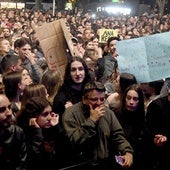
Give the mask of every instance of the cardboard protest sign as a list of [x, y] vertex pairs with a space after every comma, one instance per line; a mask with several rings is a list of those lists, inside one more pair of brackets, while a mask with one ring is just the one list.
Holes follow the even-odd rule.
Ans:
[[119, 55], [117, 59], [118, 61], [119, 72], [128, 72], [134, 74], [137, 79], [138, 82], [141, 83], [149, 82], [158, 80], [170, 77], [170, 32], [165, 32], [167, 33], [161, 33], [148, 36], [144, 37], [127, 40], [124, 40], [117, 42], [117, 50]]
[[117, 29], [113, 30], [115, 29], [99, 29], [99, 43], [107, 43], [108, 38], [112, 37], [116, 37], [118, 34], [118, 30]]
[[64, 27], [65, 21], [62, 19], [49, 23], [45, 23], [45, 24], [41, 26], [36, 28], [36, 33], [40, 42], [41, 48], [42, 48], [45, 55], [46, 60], [49, 68], [53, 70], [58, 70], [61, 75], [62, 79], [63, 78], [65, 70], [65, 65], [66, 67], [67, 61], [68, 51], [71, 52], [71, 45], [67, 45], [70, 44], [71, 44], [71, 38], [68, 30], [65, 24], [65, 26]]
[[62, 19], [60, 19], [60, 22], [64, 35], [65, 38], [69, 49], [70, 54], [73, 56], [78, 56], [78, 54], [76, 52], [74, 48], [73, 43], [71, 38], [73, 37], [68, 30], [67, 26], [66, 25], [64, 20]]

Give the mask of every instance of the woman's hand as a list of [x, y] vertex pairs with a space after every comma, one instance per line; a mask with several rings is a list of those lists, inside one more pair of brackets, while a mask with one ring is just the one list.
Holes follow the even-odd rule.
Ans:
[[29, 121], [29, 126], [35, 127], [36, 128], [40, 128], [40, 127], [36, 121], [36, 118], [30, 118]]
[[155, 145], [159, 147], [164, 145], [167, 141], [167, 137], [159, 134], [157, 134], [156, 136], [155, 134], [154, 141]]
[[65, 105], [65, 109], [73, 105], [71, 101], [67, 101]]
[[54, 126], [58, 124], [59, 122], [59, 115], [53, 112], [51, 114], [51, 126]]

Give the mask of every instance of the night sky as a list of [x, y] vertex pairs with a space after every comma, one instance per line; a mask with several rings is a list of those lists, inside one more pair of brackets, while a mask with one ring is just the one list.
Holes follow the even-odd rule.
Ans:
[[150, 4], [152, 0], [141, 0], [138, 2], [146, 4]]

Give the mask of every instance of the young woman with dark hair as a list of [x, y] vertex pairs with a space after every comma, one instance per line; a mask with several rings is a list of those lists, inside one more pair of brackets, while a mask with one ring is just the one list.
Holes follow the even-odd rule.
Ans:
[[116, 114], [117, 117], [121, 125], [124, 130], [126, 136], [131, 145], [134, 150], [134, 156], [133, 165], [131, 169], [134, 170], [141, 170], [145, 169], [144, 156], [144, 142], [145, 122], [145, 116], [144, 101], [144, 97], [142, 89], [140, 85], [138, 84], [132, 84], [125, 90], [121, 101], [121, 105], [119, 109]]
[[17, 124], [21, 127], [22, 127], [24, 131], [26, 136], [27, 152], [27, 169], [30, 170], [37, 169], [46, 170], [46, 169], [50, 170], [54, 170], [65, 165], [63, 162], [65, 161], [64, 155], [65, 153], [63, 149], [64, 149], [65, 145], [65, 137], [63, 132], [59, 124], [59, 115], [53, 112], [52, 113], [52, 109], [51, 105], [48, 100], [44, 97], [32, 97], [26, 101], [25, 105], [21, 110], [19, 115], [17, 118]]
[[64, 81], [61, 87], [58, 92], [54, 98], [53, 105], [53, 111], [57, 113], [61, 116], [64, 112], [66, 108], [72, 105], [81, 101], [82, 96], [85, 83], [89, 82], [91, 80], [90, 77], [88, 68], [85, 62], [82, 58], [78, 57], [72, 57], [70, 61], [68, 63], [66, 67], [65, 72]]

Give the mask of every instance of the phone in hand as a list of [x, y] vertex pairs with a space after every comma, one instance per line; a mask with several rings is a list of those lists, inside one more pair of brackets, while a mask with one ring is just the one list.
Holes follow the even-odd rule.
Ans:
[[115, 155], [115, 159], [118, 164], [123, 165], [124, 161], [125, 160], [121, 157], [117, 155]]

